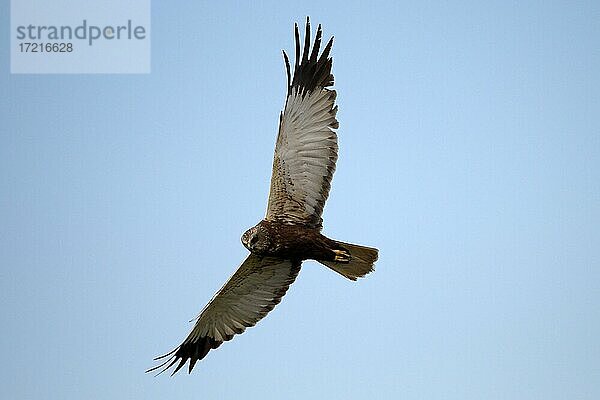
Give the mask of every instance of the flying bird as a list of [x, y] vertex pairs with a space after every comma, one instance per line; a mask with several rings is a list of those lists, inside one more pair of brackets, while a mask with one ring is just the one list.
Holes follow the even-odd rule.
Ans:
[[319, 56], [323, 29], [318, 25], [312, 51], [310, 21], [308, 17], [302, 49], [298, 27], [295, 23], [295, 61], [292, 75], [288, 55], [283, 51], [287, 80], [287, 91], [284, 109], [280, 114], [266, 217], [242, 235], [241, 242], [251, 252], [239, 268], [213, 297], [197, 317], [193, 329], [181, 344], [169, 353], [156, 358], [161, 363], [145, 372], [160, 370], [159, 374], [177, 364], [172, 375], [178, 371], [189, 361], [188, 372], [213, 349], [253, 326], [278, 304], [299, 273], [303, 260], [311, 259], [319, 262], [347, 278], [354, 280], [371, 272], [378, 257], [378, 249], [332, 240], [321, 234], [323, 209], [329, 193], [338, 155], [336, 90], [331, 89], [334, 83], [330, 53], [333, 42], [332, 36]]

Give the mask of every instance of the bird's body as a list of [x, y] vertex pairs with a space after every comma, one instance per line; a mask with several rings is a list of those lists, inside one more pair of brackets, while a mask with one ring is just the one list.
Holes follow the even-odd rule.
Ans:
[[340, 260], [341, 254], [348, 252], [341, 245], [323, 235], [316, 229], [297, 224], [292, 224], [276, 221], [271, 221], [264, 219], [260, 223], [246, 231], [241, 239], [245, 247], [255, 255], [281, 257], [301, 261], [309, 259], [320, 261], [333, 261], [348, 262], [349, 260]]
[[295, 59], [293, 75], [287, 53], [283, 52], [287, 76], [287, 93], [285, 105], [280, 117], [266, 217], [243, 234], [241, 242], [251, 252], [242, 264], [199, 314], [193, 329], [183, 342], [172, 351], [158, 359], [167, 359], [149, 371], [159, 369], [163, 372], [177, 363], [173, 375], [189, 361], [189, 373], [197, 361], [203, 359], [208, 352], [254, 325], [278, 304], [299, 273], [302, 261], [309, 259], [316, 260], [349, 279], [354, 280], [371, 272], [378, 257], [378, 249], [332, 240], [321, 234], [323, 209], [328, 196], [338, 155], [336, 93], [333, 89], [332, 60], [329, 55], [333, 42], [332, 37], [319, 56], [322, 32], [319, 25], [311, 52], [310, 23], [307, 17], [305, 40], [301, 53], [300, 37], [297, 24], [295, 28]]

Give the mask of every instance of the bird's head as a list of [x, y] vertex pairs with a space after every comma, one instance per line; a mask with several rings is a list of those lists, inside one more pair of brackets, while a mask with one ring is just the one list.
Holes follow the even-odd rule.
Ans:
[[263, 236], [261, 231], [261, 227], [258, 225], [249, 229], [242, 235], [241, 240], [242, 244], [252, 253], [261, 253], [264, 249], [264, 245], [265, 245]]

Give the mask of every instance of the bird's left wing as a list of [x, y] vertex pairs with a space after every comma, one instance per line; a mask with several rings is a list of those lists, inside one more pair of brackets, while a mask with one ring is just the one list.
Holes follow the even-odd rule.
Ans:
[[329, 40], [319, 57], [322, 32], [320, 25], [311, 51], [310, 46], [310, 23], [307, 18], [304, 46], [301, 55], [298, 25], [295, 26], [295, 59], [293, 77], [291, 73], [289, 59], [284, 50], [284, 56], [288, 81], [287, 97], [284, 109], [280, 116], [279, 132], [276, 143], [266, 219], [318, 228], [322, 226], [322, 212], [329, 193], [338, 154], [337, 135], [335, 131], [339, 125], [336, 118], [337, 106], [335, 106], [336, 92], [330, 88], [333, 84], [334, 78], [331, 72], [332, 60], [329, 54], [333, 43], [333, 37]]
[[176, 373], [189, 360], [189, 368], [187, 372], [191, 372], [196, 362], [204, 358], [209, 351], [218, 347], [225, 341], [231, 340], [235, 334], [242, 334], [246, 328], [253, 326], [278, 304], [299, 273], [301, 262], [273, 257], [261, 257], [251, 253], [238, 269], [199, 314], [194, 327], [183, 343], [169, 353], [154, 359], [159, 360], [166, 358], [164, 362], [146, 371], [149, 372], [160, 369], [160, 374], [179, 362], [172, 374]]

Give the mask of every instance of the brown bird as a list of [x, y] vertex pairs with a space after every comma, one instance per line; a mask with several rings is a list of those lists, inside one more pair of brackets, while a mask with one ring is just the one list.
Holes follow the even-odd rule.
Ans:
[[322, 33], [320, 24], [311, 51], [310, 22], [307, 17], [302, 55], [298, 27], [295, 23], [295, 63], [292, 77], [288, 55], [283, 51], [287, 77], [287, 95], [285, 105], [280, 117], [266, 217], [240, 237], [243, 244], [251, 253], [233, 275], [201, 311], [191, 332], [177, 348], [154, 360], [167, 360], [145, 372], [161, 369], [159, 374], [178, 363], [172, 374], [176, 373], [189, 361], [189, 371], [212, 350], [253, 326], [278, 304], [299, 273], [302, 261], [308, 259], [316, 260], [347, 278], [354, 280], [371, 272], [378, 257], [378, 249], [331, 240], [321, 234], [323, 209], [328, 196], [338, 154], [337, 136], [335, 131], [339, 125], [336, 119], [335, 90], [329, 89], [334, 83], [330, 53], [334, 37], [329, 40], [319, 57]]

